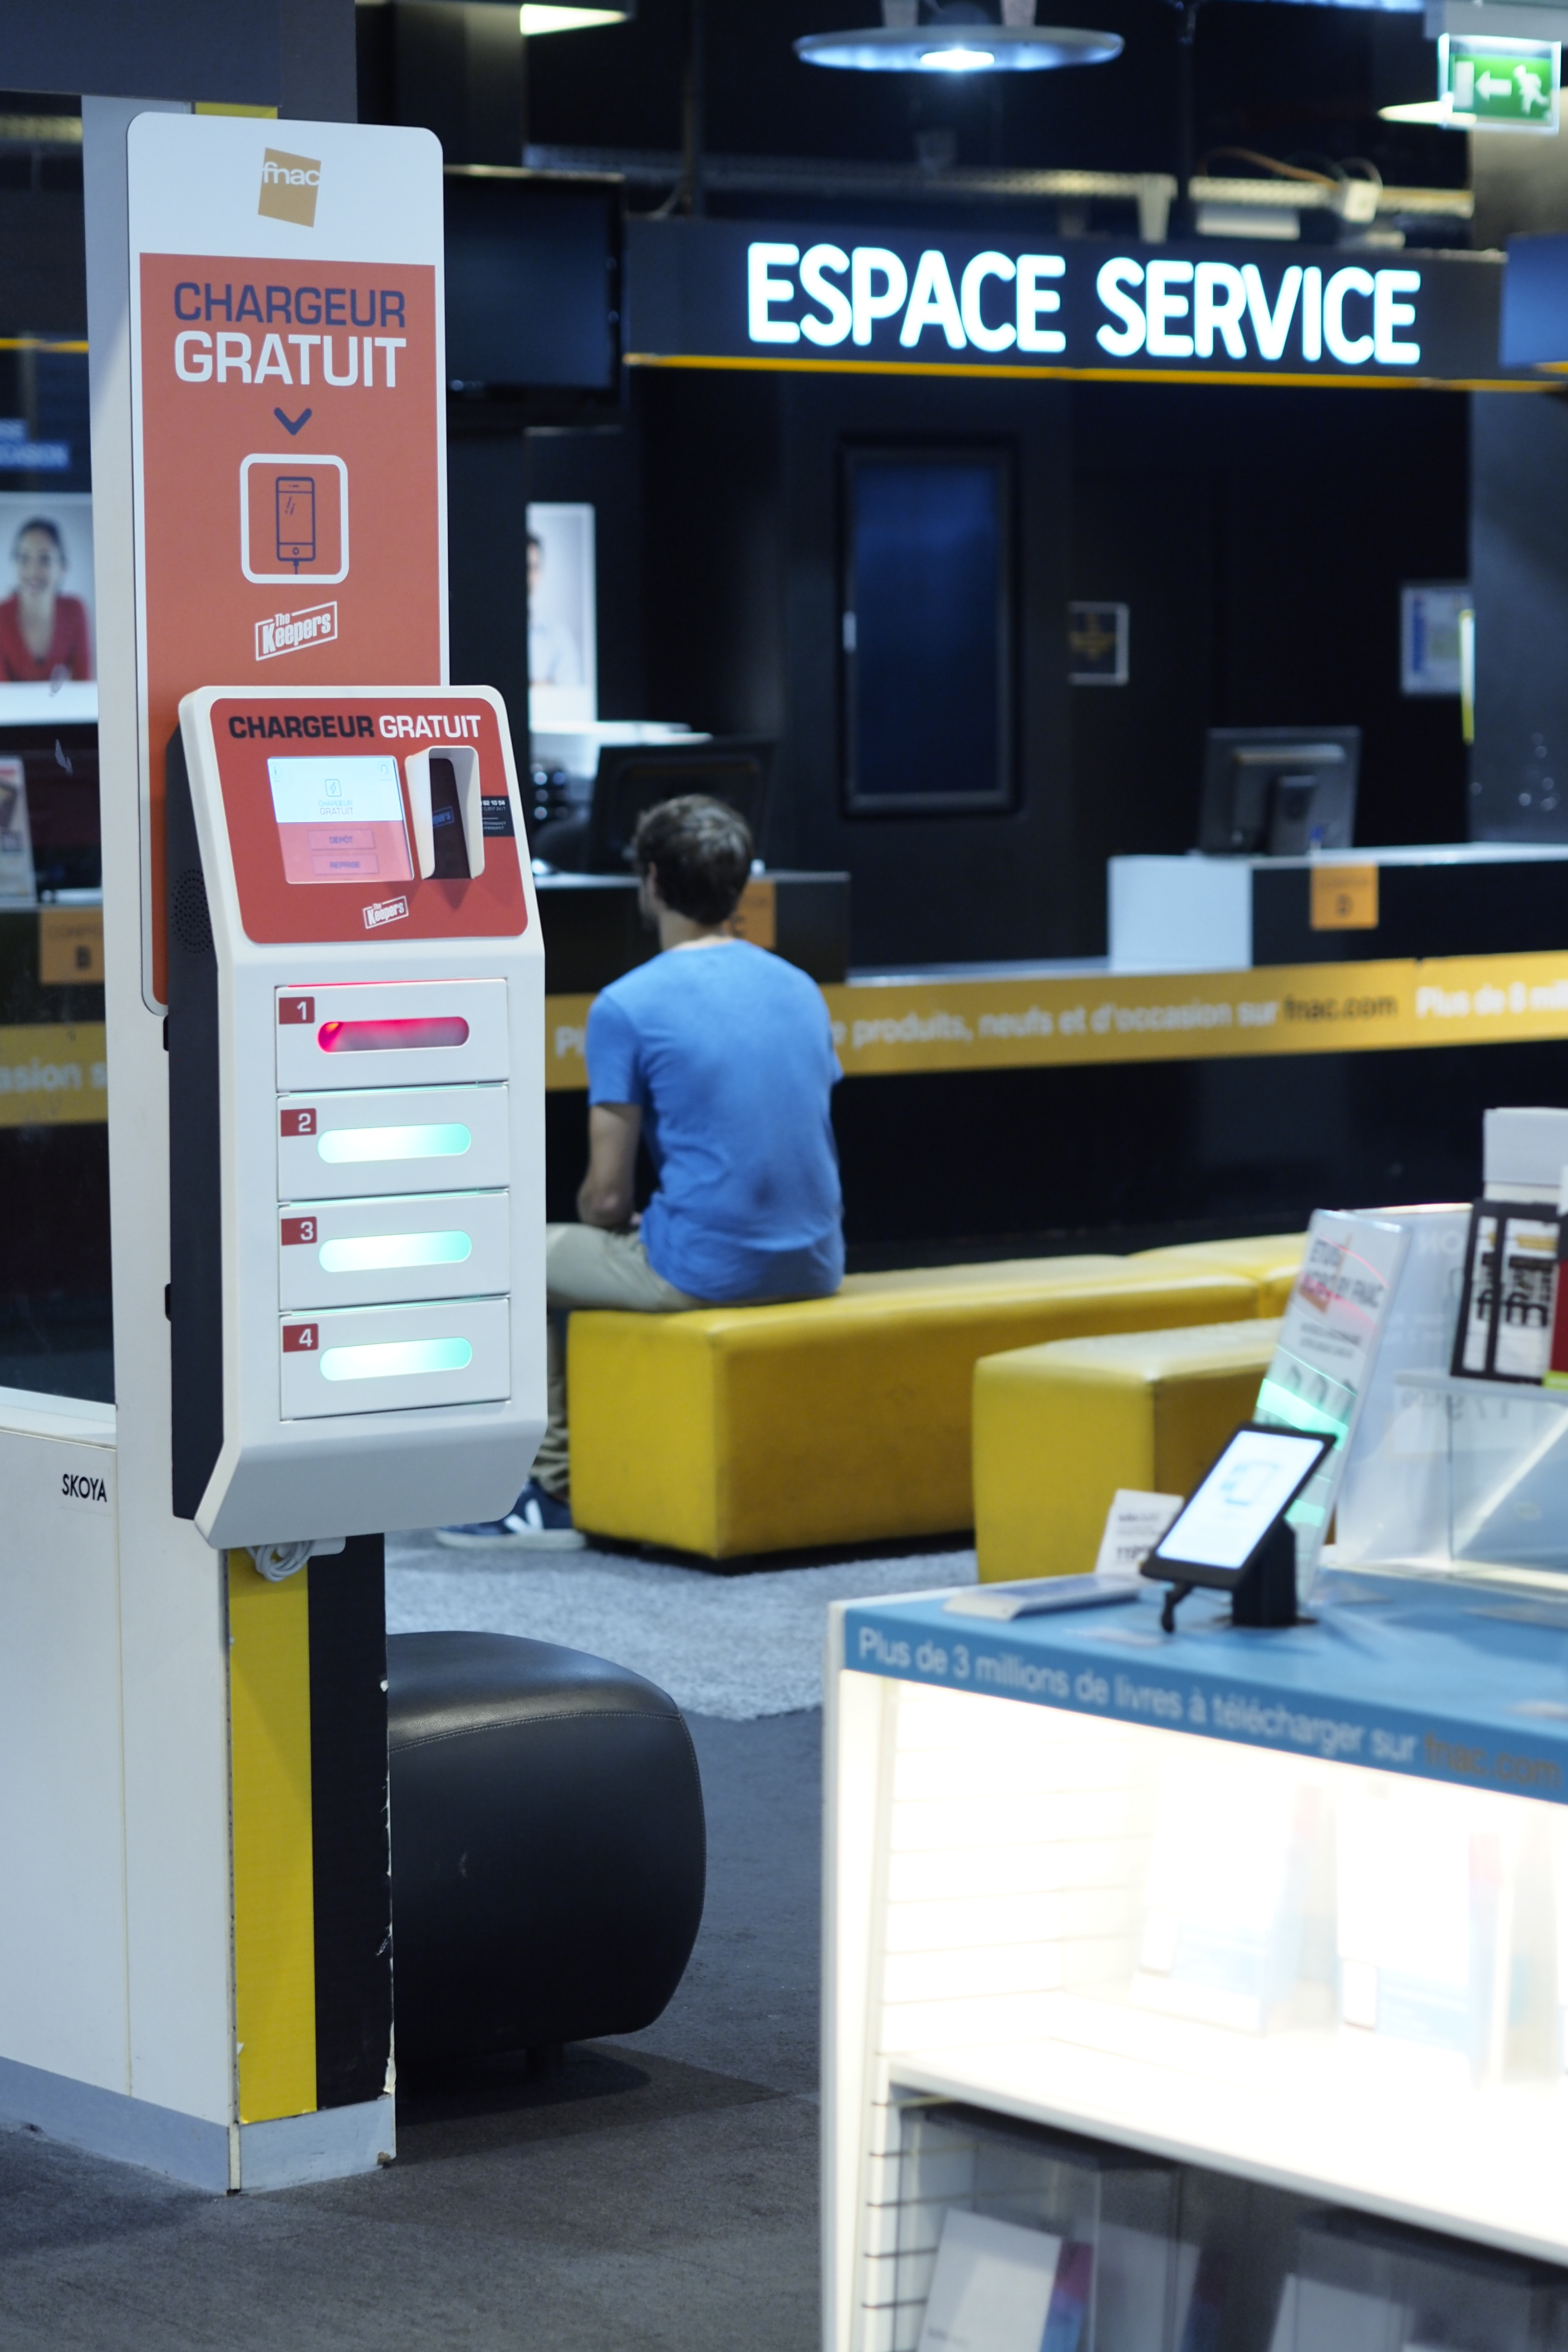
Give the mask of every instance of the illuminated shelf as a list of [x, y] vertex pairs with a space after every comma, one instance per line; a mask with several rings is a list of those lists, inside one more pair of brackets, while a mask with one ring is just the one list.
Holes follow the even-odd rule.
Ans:
[[[1212, 1613], [1168, 1642], [1130, 1619], [1026, 1620], [991, 1632], [927, 1599], [835, 1611], [829, 1650], [826, 2205], [833, 2352], [903, 2352], [910, 2314], [889, 2300], [889, 2223], [908, 2100], [942, 2099], [1557, 2264], [1568, 2264], [1568, 1778], [1557, 1758], [1568, 1713], [1542, 1695], [1568, 1685], [1568, 1611], [1484, 1588], [1375, 1579], [1361, 1569], [1310, 1634], [1240, 1636]], [[932, 1685], [963, 1643], [963, 1675], [991, 1660], [990, 1691]], [[845, 1670], [868, 1628], [885, 1637], [879, 1673]], [[1112, 1716], [1160, 1704], [1168, 1727]], [[1194, 1736], [1188, 1712], [1206, 1688], [1210, 1712]]]

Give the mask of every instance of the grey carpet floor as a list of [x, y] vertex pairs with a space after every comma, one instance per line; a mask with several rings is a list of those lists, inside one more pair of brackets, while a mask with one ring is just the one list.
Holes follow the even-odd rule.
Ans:
[[922, 1591], [975, 1581], [975, 1552], [942, 1549], [729, 1574], [620, 1551], [449, 1550], [425, 1534], [387, 1538], [387, 1620], [389, 1633], [453, 1630], [489, 1631], [560, 1643], [614, 1659], [653, 1680], [688, 1711], [736, 1721], [794, 1712], [821, 1704], [826, 1605], [830, 1600]]
[[251, 2198], [215, 2200], [20, 2133], [0, 2133], [0, 2352], [812, 2352], [818, 2341], [816, 2073], [820, 1716], [804, 1712], [750, 1722], [693, 1718], [710, 1830], [709, 1904], [692, 1967], [665, 2017], [644, 2036], [574, 2051], [562, 2075], [531, 2085], [503, 2064], [401, 2093], [398, 2163], [373, 2178]]

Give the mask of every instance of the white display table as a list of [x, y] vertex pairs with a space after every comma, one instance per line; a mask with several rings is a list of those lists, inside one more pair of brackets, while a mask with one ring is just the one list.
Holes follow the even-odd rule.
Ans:
[[829, 1633], [826, 1946], [826, 2345], [828, 2352], [914, 2352], [944, 2203], [929, 2158], [912, 2189], [908, 2121], [943, 2099], [1557, 2263], [1568, 2263], [1568, 2113], [1560, 1975], [1568, 1966], [1568, 1601], [1358, 1572], [1321, 1578], [1310, 1622], [1276, 1633], [1233, 1630], [1215, 1596], [1194, 1595], [1173, 1637], [1160, 1634], [1154, 1589], [1139, 1606], [999, 1623], [945, 1612], [942, 1595], [835, 1608]]

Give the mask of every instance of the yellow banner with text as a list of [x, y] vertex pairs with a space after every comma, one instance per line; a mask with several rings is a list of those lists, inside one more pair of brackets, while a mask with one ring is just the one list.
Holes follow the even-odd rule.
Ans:
[[[1517, 1043], [1568, 1038], [1568, 950], [1559, 952], [1281, 966], [1227, 972], [1135, 975], [1106, 973], [851, 983], [824, 987], [840, 1061], [847, 1076]], [[546, 1087], [565, 1090], [586, 1087], [584, 1044], [590, 995], [547, 997]]]
[[105, 1026], [101, 1024], [47, 1024], [0, 1026], [0, 1128], [106, 1121], [108, 1112]]

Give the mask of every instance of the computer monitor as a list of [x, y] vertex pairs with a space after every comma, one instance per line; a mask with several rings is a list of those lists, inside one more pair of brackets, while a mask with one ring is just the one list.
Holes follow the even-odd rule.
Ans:
[[445, 174], [446, 357], [449, 390], [468, 402], [528, 396], [535, 411], [552, 396], [563, 410], [618, 407], [621, 393], [619, 317], [623, 191], [620, 181], [607, 176], [496, 172], [481, 167], [447, 165]]
[[735, 808], [745, 821], [759, 852], [774, 746], [773, 738], [752, 737], [703, 738], [689, 743], [601, 746], [590, 803], [552, 815], [530, 827], [533, 855], [561, 871], [623, 875], [633, 871], [632, 845], [639, 816], [659, 803], [689, 793], [706, 793]]
[[1208, 855], [1303, 856], [1317, 848], [1343, 850], [1352, 846], [1361, 736], [1357, 727], [1211, 728], [1206, 738], [1199, 848]]
[[638, 820], [648, 808], [688, 793], [705, 793], [736, 809], [747, 824], [755, 845], [760, 844], [774, 746], [771, 737], [713, 738], [688, 748], [671, 745], [602, 747], [589, 817], [587, 871], [605, 874], [630, 872], [633, 866], [632, 845]]

